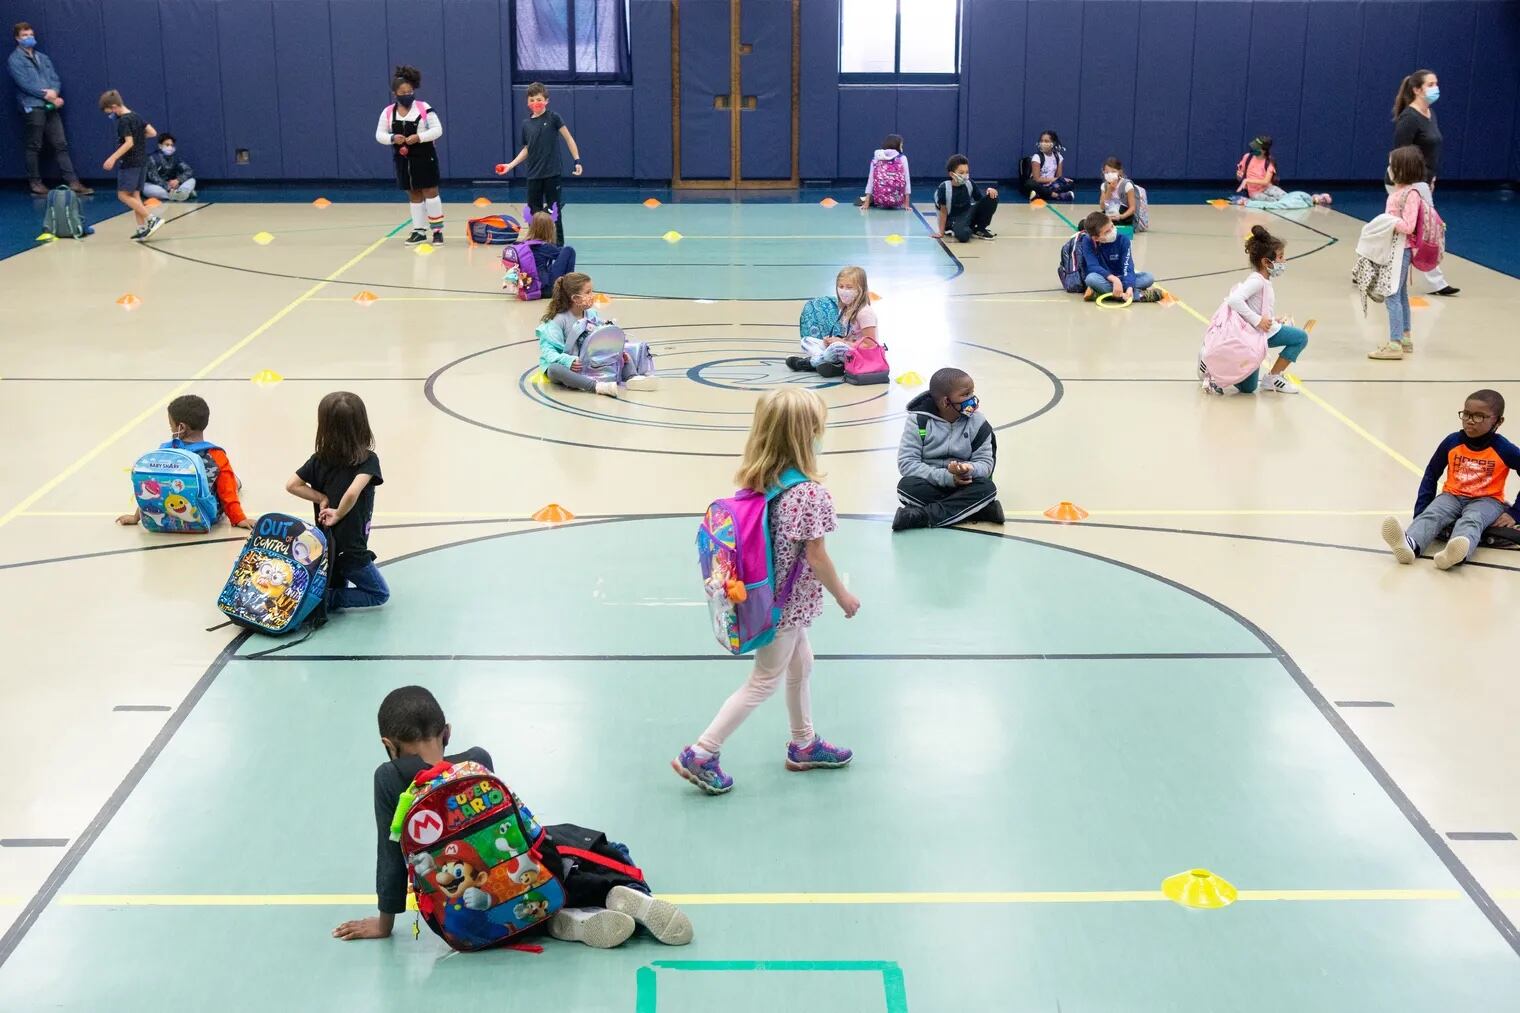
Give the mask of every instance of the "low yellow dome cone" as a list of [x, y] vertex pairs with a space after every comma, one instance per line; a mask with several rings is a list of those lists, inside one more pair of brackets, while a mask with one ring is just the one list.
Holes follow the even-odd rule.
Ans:
[[258, 372], [250, 377], [250, 381], [256, 385], [261, 386], [267, 386], [276, 384], [280, 382], [284, 379], [282, 375], [272, 370], [266, 369]]
[[890, 245], [899, 245], [905, 241], [902, 235], [893, 233], [884, 238], [885, 242]]
[[534, 373], [530, 378], [530, 382], [536, 385], [543, 386], [548, 383], [547, 375], [541, 370]]
[[416, 255], [421, 256], [431, 255], [435, 249], [431, 243], [427, 242], [419, 243], [415, 248]]
[[1165, 878], [1162, 883], [1162, 894], [1181, 906], [1198, 909], [1216, 909], [1230, 905], [1238, 899], [1238, 891], [1233, 885], [1206, 869], [1196, 868]]
[[1217, 208], [1221, 208], [1229, 206], [1229, 200], [1216, 198], [1205, 201], [1209, 205]]
[[260, 245], [267, 245], [275, 239], [274, 235], [266, 231], [261, 231], [252, 237], [253, 241]]
[[35, 241], [40, 242], [50, 242], [56, 240], [56, 236], [47, 232], [43, 232], [37, 236]]
[[918, 386], [923, 385], [924, 380], [920, 373], [911, 370], [905, 372], [896, 378], [895, 382], [901, 385], [908, 386]]
[[669, 243], [674, 243], [679, 241], [683, 238], [682, 234], [674, 230], [671, 230], [664, 234], [662, 238]]

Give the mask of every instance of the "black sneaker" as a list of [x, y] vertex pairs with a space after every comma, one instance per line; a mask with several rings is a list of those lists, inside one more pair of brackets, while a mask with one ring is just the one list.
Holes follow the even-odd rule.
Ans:
[[149, 217], [142, 230], [141, 239], [145, 240], [148, 238], [162, 226], [163, 222], [162, 218], [156, 215]]
[[428, 236], [426, 231], [422, 229], [414, 229], [410, 234], [406, 240], [406, 245], [417, 245], [428, 241]]
[[433, 245], [443, 245], [444, 241], [444, 235], [443, 230], [439, 229], [433, 231], [431, 241]]
[[1006, 522], [1003, 508], [998, 500], [994, 500], [969, 519], [974, 522], [1002, 525]]
[[992, 240], [996, 238], [996, 234], [985, 228], [976, 228], [972, 233], [974, 237], [985, 240]]
[[809, 358], [804, 356], [794, 355], [786, 358], [785, 363], [788, 369], [798, 372], [816, 372]]
[[1454, 296], [1461, 292], [1459, 288], [1448, 285], [1433, 293], [1436, 295], [1443, 296]]
[[897, 509], [892, 522], [892, 528], [894, 532], [915, 528], [923, 528], [928, 526], [928, 518], [924, 511], [917, 507], [904, 506]]
[[835, 378], [842, 377], [845, 371], [843, 365], [836, 363], [822, 363], [813, 369], [820, 377], [829, 378]]
[[144, 225], [135, 230], [130, 239], [133, 241], [141, 241], [147, 236], [147, 226]]

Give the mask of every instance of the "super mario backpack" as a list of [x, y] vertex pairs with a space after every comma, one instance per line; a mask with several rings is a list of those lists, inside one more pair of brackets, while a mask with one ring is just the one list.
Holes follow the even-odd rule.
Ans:
[[269, 513], [258, 518], [219, 596], [218, 607], [237, 625], [267, 634], [282, 635], [298, 629], [309, 618], [324, 618], [330, 563], [329, 541], [322, 530], [297, 518], [279, 513]]
[[441, 763], [420, 772], [398, 801], [390, 837], [400, 843], [421, 918], [456, 951], [471, 951], [499, 945], [546, 921], [564, 906], [566, 898], [557, 851], [524, 805], [496, 775], [476, 762]]
[[217, 448], [209, 442], [186, 443], [178, 440], [172, 440], [138, 458], [132, 470], [132, 484], [143, 527], [152, 532], [207, 533], [219, 518], [220, 506], [200, 452]]
[[808, 479], [796, 469], [786, 469], [775, 487], [763, 494], [747, 489], [710, 504], [699, 527], [696, 540], [703, 585], [715, 639], [729, 654], [742, 655], [772, 642], [784, 607], [795, 584], [804, 560], [801, 552], [778, 586], [774, 571], [769, 524], [769, 506], [778, 495]]

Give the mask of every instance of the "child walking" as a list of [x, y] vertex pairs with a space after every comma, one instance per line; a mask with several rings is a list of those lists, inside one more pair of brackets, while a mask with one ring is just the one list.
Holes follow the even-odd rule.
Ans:
[[[586, 274], [575, 272], [560, 277], [554, 284], [549, 304], [535, 333], [539, 343], [541, 369], [551, 381], [565, 387], [617, 398], [621, 392], [618, 380], [600, 381], [586, 375], [581, 350], [585, 338], [603, 324], [594, 307], [596, 298], [592, 279]], [[637, 357], [646, 364], [646, 372], [635, 369], [634, 356], [625, 351], [620, 378], [629, 390], [652, 390], [656, 388], [652, 359], [645, 353]]]
[[1411, 241], [1420, 219], [1421, 210], [1430, 191], [1425, 183], [1425, 160], [1418, 147], [1409, 145], [1395, 149], [1389, 156], [1389, 178], [1393, 184], [1385, 205], [1385, 212], [1392, 220], [1393, 239], [1397, 246], [1393, 255], [1395, 290], [1383, 300], [1388, 313], [1389, 341], [1372, 350], [1367, 357], [1377, 360], [1398, 360], [1414, 352], [1409, 290], [1409, 276], [1413, 252]]
[[405, 243], [415, 245], [431, 240], [434, 245], [443, 244], [445, 216], [439, 190], [440, 172], [435, 143], [443, 134], [440, 118], [430, 106], [416, 97], [416, 89], [421, 85], [421, 74], [415, 67], [404, 65], [396, 67], [392, 80], [393, 103], [382, 110], [375, 130], [378, 143], [392, 147], [397, 184], [408, 196], [413, 228]]
[[324, 397], [318, 407], [315, 453], [287, 480], [287, 492], [313, 503], [317, 524], [327, 531], [333, 556], [330, 582], [330, 610], [380, 607], [391, 595], [367, 542], [373, 516], [375, 488], [383, 482], [379, 459], [373, 448], [373, 438], [364, 402], [353, 392], [333, 392]]
[[149, 213], [141, 198], [141, 191], [145, 180], [147, 161], [146, 139], [158, 136], [154, 127], [125, 105], [119, 91], [109, 90], [100, 95], [99, 108], [115, 122], [119, 145], [102, 165], [107, 172], [115, 171], [117, 176], [117, 195], [120, 202], [132, 211], [138, 227], [130, 238], [135, 241], [147, 240], [163, 223], [160, 217]]
[[1074, 181], [1064, 175], [1064, 149], [1055, 131], [1043, 131], [1038, 139], [1037, 150], [1027, 161], [1029, 196], [1030, 201], [1037, 199], [1069, 201], [1074, 200]]
[[736, 480], [742, 487], [764, 493], [777, 487], [786, 471], [794, 469], [807, 479], [779, 494], [768, 506], [774, 575], [790, 573], [796, 564], [798, 573], [771, 643], [756, 651], [754, 667], [747, 681], [730, 696], [695, 743], [683, 749], [671, 765], [679, 775], [710, 795], [727, 793], [735, 781], [720, 768], [719, 755], [725, 741], [761, 702], [773, 695], [784, 678], [791, 733], [784, 766], [793, 771], [843, 767], [851, 761], [853, 751], [830, 744], [814, 732], [809, 694], [813, 659], [807, 629], [823, 612], [823, 590], [828, 590], [848, 619], [859, 611], [860, 601], [845, 587], [825, 547], [825, 536], [837, 528], [833, 498], [818, 481], [817, 448], [824, 434], [827, 408], [815, 392], [790, 385], [769, 391], [759, 400]]
[[908, 208], [911, 200], [911, 180], [907, 158], [903, 151], [903, 138], [896, 134], [888, 134], [881, 148], [875, 151], [868, 173], [864, 194], [855, 203], [861, 207], [873, 206], [878, 208], [897, 209]]
[[1233, 385], [1241, 393], [1253, 393], [1258, 389], [1260, 365], [1269, 346], [1281, 349], [1262, 389], [1271, 393], [1298, 394], [1298, 388], [1283, 375], [1288, 366], [1299, 358], [1309, 339], [1307, 331], [1293, 326], [1289, 317], [1273, 317], [1274, 293], [1271, 281], [1285, 273], [1284, 241], [1271, 235], [1263, 226], [1255, 225], [1245, 243], [1245, 251], [1254, 273], [1233, 287], [1209, 324], [1197, 367], [1204, 392], [1222, 396], [1225, 387]]
[[[1437, 569], [1447, 570], [1471, 558], [1480, 544], [1484, 531], [1491, 527], [1513, 527], [1520, 519], [1520, 497], [1507, 510], [1503, 496], [1510, 471], [1520, 469], [1520, 448], [1496, 432], [1504, 420], [1505, 398], [1493, 389], [1481, 389], [1468, 396], [1459, 417], [1463, 428], [1447, 436], [1435, 451], [1422, 477], [1415, 506], [1415, 519], [1406, 531], [1392, 515], [1383, 520], [1381, 534], [1400, 564], [1409, 564], [1448, 528], [1452, 531], [1445, 547], [1433, 557]], [[1446, 478], [1438, 496], [1435, 486], [1444, 469]]]

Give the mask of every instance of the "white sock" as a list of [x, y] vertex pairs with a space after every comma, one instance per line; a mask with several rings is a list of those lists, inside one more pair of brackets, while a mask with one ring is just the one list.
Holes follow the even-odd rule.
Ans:
[[427, 217], [424, 210], [424, 202], [410, 203], [410, 211], [412, 223], [415, 230], [420, 230], [425, 231], [427, 227]]
[[445, 218], [441, 196], [427, 197], [424, 202], [426, 214], [430, 228], [435, 231], [443, 229]]
[[694, 755], [699, 762], [705, 762], [710, 759], [715, 754], [705, 749], [698, 745], [692, 745]]

